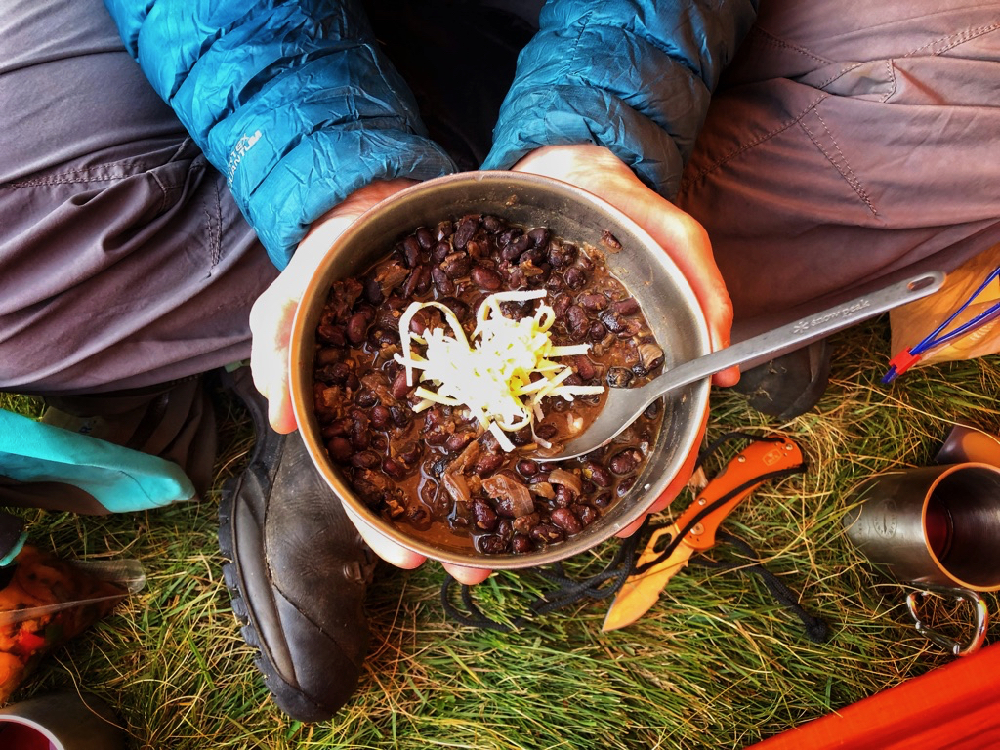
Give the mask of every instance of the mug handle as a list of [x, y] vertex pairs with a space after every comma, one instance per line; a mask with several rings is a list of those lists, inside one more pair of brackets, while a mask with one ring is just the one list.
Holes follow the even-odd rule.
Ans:
[[[973, 591], [962, 588], [935, 587], [920, 591], [912, 591], [907, 595], [906, 604], [917, 631], [925, 635], [929, 640], [942, 647], [955, 656], [967, 656], [977, 652], [984, 643], [988, 622], [988, 612], [985, 602]], [[919, 615], [918, 598], [922, 599], [931, 594], [952, 596], [958, 601], [967, 601], [973, 604], [977, 613], [975, 630], [971, 639], [964, 647], [959, 642], [940, 633], [925, 623]]]

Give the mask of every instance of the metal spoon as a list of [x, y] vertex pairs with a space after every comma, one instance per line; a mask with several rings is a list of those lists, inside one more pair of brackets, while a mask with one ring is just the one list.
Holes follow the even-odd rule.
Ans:
[[561, 452], [555, 455], [534, 457], [538, 461], [562, 460], [579, 456], [607, 444], [628, 427], [654, 401], [669, 392], [715, 374], [732, 366], [755, 360], [787, 349], [793, 345], [804, 345], [905, 303], [919, 299], [937, 291], [944, 282], [944, 273], [928, 272], [897, 283], [822, 312], [818, 312], [718, 351], [690, 360], [665, 371], [661, 375], [640, 388], [610, 388], [602, 410], [585, 432], [564, 444]]

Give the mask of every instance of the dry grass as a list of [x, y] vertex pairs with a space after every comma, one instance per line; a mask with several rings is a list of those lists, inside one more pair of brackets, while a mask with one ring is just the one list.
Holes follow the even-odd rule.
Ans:
[[[1000, 357], [913, 371], [889, 388], [878, 383], [889, 350], [884, 320], [838, 335], [832, 385], [815, 411], [784, 425], [770, 425], [733, 393], [718, 392], [714, 401], [711, 437], [733, 429], [776, 429], [798, 441], [808, 456], [809, 472], [761, 487], [730, 518], [726, 528], [746, 539], [810, 610], [830, 623], [832, 634], [826, 643], [815, 645], [803, 636], [801, 624], [773, 601], [763, 584], [751, 577], [693, 566], [677, 576], [648, 615], [633, 627], [605, 635], [600, 630], [606, 605], [589, 602], [533, 620], [519, 632], [507, 634], [465, 628], [446, 618], [437, 596], [443, 572], [433, 564], [409, 573], [384, 570], [369, 594], [373, 647], [357, 696], [332, 722], [310, 726], [291, 721], [270, 703], [230, 611], [216, 540], [217, 497], [142, 514], [100, 519], [32, 513], [32, 539], [69, 557], [128, 557], [141, 560], [150, 576], [147, 589], [85, 635], [50, 657], [24, 687], [22, 696], [69, 683], [104, 695], [117, 707], [136, 747], [161, 750], [217, 748], [460, 748], [519, 749], [566, 748], [739, 748], [890, 687], [950, 660], [909, 625], [904, 604], [906, 588], [878, 576], [847, 542], [840, 524], [858, 480], [888, 467], [928, 465], [953, 421], [1000, 434]], [[536, 574], [498, 574], [476, 590], [477, 601], [496, 618], [512, 620], [548, 585]], [[235, 411], [227, 421], [217, 486], [239, 468], [249, 443], [247, 419]], [[567, 566], [578, 573], [593, 571], [614, 553], [612, 542]], [[29, 401], [14, 406], [29, 413], [36, 406]]]

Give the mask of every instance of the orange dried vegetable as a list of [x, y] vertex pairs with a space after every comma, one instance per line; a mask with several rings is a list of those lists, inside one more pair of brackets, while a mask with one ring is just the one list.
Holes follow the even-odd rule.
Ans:
[[[10, 581], [0, 592], [0, 705], [4, 704], [44, 654], [79, 634], [91, 624], [106, 615], [127, 593], [119, 586], [93, 577], [73, 565], [26, 544], [15, 560], [16, 569]], [[53, 608], [60, 605], [72, 605], [55, 611], [39, 608]]]

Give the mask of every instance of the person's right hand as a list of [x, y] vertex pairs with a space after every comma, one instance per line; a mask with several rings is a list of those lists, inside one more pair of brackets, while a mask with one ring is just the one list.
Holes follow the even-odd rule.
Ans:
[[[318, 220], [300, 244], [288, 265], [254, 304], [250, 314], [250, 325], [252, 336], [251, 367], [255, 385], [269, 403], [269, 420], [273, 429], [282, 434], [293, 432], [297, 427], [292, 409], [289, 385], [289, 347], [293, 318], [307, 286], [328, 251], [342, 234], [366, 211], [380, 201], [415, 183], [407, 178], [373, 183], [356, 191]], [[346, 503], [345, 508], [367, 544], [383, 560], [403, 568], [413, 568], [423, 563], [427, 558], [410, 551], [374, 530], [371, 526], [355, 516]], [[460, 583], [474, 584], [483, 580], [492, 572], [486, 569], [444, 564], [445, 569]]]
[[255, 385], [260, 393], [268, 400], [270, 424], [277, 433], [286, 434], [297, 429], [292, 407], [289, 386], [289, 347], [293, 318], [307, 286], [328, 251], [342, 234], [367, 210], [382, 200], [415, 183], [405, 178], [389, 181], [377, 181], [357, 190], [315, 222], [296, 250], [288, 265], [257, 300], [252, 307], [249, 320], [252, 337], [251, 368]]

